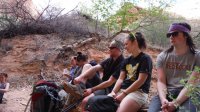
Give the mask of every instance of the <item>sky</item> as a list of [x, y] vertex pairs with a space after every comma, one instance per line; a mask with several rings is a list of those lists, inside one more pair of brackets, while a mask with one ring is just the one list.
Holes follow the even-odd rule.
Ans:
[[172, 12], [174, 12], [187, 18], [192, 19], [192, 18], [195, 19], [200, 19], [200, 0], [177, 0], [176, 4], [173, 6], [172, 7], [170, 10]]
[[[200, 0], [176, 0], [176, 3], [167, 10], [170, 12], [172, 12], [182, 16], [188, 19], [200, 19]], [[90, 0], [50, 0], [51, 2], [51, 4], [53, 4], [58, 7], [65, 8], [65, 12], [67, 12], [71, 10], [77, 6], [77, 4], [81, 3], [86, 4], [88, 5]], [[47, 4], [49, 0], [33, 0], [33, 3], [38, 7], [36, 8], [41, 9], [41, 7], [45, 7]], [[143, 7], [147, 6], [142, 2], [138, 4], [139, 6]]]

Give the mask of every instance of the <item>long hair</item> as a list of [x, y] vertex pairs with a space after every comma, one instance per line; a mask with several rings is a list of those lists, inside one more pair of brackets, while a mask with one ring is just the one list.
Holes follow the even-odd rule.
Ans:
[[77, 52], [76, 60], [79, 62], [82, 61], [87, 61], [88, 60], [88, 56], [84, 54], [81, 52]]
[[[190, 34], [189, 34], [185, 32], [183, 32], [183, 34], [186, 38], [186, 43], [189, 47], [190, 52], [193, 54], [197, 53], [196, 52], [195, 48], [196, 50], [196, 47]], [[181, 25], [187, 28], [191, 31], [191, 26], [187, 23], [178, 23], [176, 24]], [[174, 50], [174, 46], [169, 46], [171, 47], [167, 49], [166, 52], [168, 53], [173, 51]]]
[[146, 41], [142, 33], [141, 32], [137, 32], [133, 35], [132, 33], [129, 34], [128, 39], [132, 42], [136, 40], [137, 40], [138, 44], [138, 47], [141, 49], [146, 49], [147, 47]]

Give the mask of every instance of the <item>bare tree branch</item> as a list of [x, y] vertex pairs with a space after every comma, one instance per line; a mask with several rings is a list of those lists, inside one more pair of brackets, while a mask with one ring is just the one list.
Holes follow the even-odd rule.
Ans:
[[78, 3], [72, 10], [68, 11], [65, 15], [67, 15], [71, 12], [75, 10], [79, 5], [81, 3]]
[[48, 5], [45, 7], [36, 20], [37, 22], [41, 17], [41, 15], [42, 17], [44, 13], [50, 6], [50, 0], [48, 1]]
[[0, 14], [3, 16], [0, 16], [0, 42], [2, 38], [6, 38], [11, 37], [18, 35], [37, 34], [42, 34], [57, 33], [62, 37], [67, 37], [65, 36], [69, 33], [68, 32], [74, 33], [75, 32], [79, 34], [85, 34], [85, 35], [89, 33], [89, 29], [88, 26], [90, 20], [89, 20], [82, 15], [77, 13], [80, 13], [74, 10], [78, 7], [78, 5], [73, 9], [65, 14], [66, 15], [61, 15], [65, 8], [61, 9], [60, 9], [50, 5], [50, 0], [48, 2], [47, 6], [40, 12], [39, 12], [37, 17], [33, 16], [32, 12], [27, 8], [26, 3], [27, 0], [18, 0], [13, 3], [8, 3], [2, 4], [0, 2]]
[[197, 35], [193, 37], [194, 39], [200, 37], [200, 33], [199, 31]]

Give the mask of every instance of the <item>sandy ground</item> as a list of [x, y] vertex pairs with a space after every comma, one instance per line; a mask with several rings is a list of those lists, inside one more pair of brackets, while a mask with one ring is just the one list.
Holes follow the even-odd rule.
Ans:
[[[12, 88], [11, 87], [10, 91], [5, 94], [6, 103], [4, 104], [0, 104], [0, 112], [24, 112], [26, 106], [29, 98], [30, 98], [30, 95], [32, 91], [32, 87], [30, 86], [26, 87], [16, 89]], [[29, 112], [28, 110], [27, 112]]]

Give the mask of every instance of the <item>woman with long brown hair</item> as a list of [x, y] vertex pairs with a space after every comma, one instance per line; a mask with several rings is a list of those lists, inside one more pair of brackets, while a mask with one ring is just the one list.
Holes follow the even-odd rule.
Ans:
[[[183, 85], [180, 81], [180, 80], [184, 79], [188, 79], [187, 84], [192, 85], [198, 85], [200, 77], [198, 72], [194, 71], [194, 69], [196, 66], [200, 67], [200, 56], [198, 52], [195, 47], [195, 45], [190, 34], [191, 30], [191, 26], [189, 24], [185, 23], [173, 23], [170, 27], [167, 36], [170, 39], [171, 47], [165, 51], [164, 51], [158, 55], [157, 60], [157, 65], [156, 63], [157, 69], [158, 79], [157, 83], [158, 95], [153, 98], [150, 104], [150, 106], [148, 112], [158, 112], [162, 110], [164, 112], [171, 112], [178, 111], [183, 112], [188, 111], [193, 112], [197, 112], [197, 106], [195, 106], [190, 97], [187, 96], [188, 90], [188, 88]], [[199, 102], [200, 101], [200, 97], [197, 93], [197, 95], [199, 98], [195, 99]], [[188, 76], [187, 71], [193, 71]]]

